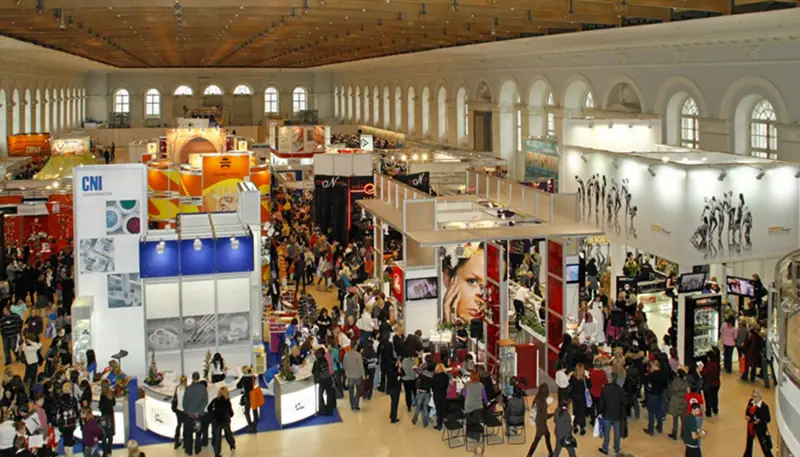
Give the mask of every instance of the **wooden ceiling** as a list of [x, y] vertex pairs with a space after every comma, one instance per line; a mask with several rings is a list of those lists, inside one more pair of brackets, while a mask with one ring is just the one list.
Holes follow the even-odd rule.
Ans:
[[249, 67], [302, 68], [382, 56], [498, 40], [692, 19], [797, 6], [797, 0], [782, 2], [755, 0], [231, 0], [226, 2], [217, 0], [0, 0], [0, 34], [81, 56], [96, 61], [122, 68], [160, 67]]

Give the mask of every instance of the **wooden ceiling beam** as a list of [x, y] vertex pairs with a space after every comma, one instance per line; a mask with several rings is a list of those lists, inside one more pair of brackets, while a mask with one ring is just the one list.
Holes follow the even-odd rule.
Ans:
[[715, 12], [725, 14], [731, 14], [731, 0], [628, 0], [628, 6], [636, 6], [652, 7], [665, 8], [673, 8], [681, 10], [691, 10], [711, 12]]

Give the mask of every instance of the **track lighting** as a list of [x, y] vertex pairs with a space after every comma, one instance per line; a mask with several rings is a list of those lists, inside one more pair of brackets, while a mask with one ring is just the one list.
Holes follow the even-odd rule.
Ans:
[[586, 154], [585, 153], [581, 153], [580, 157], [584, 163], [588, 162], [588, 158]]
[[725, 170], [721, 170], [721, 171], [717, 178], [720, 182], [724, 180], [727, 175], [726, 171]]
[[763, 169], [759, 168], [759, 172], [757, 173], [756, 178], [757, 180], [761, 180], [765, 175], [765, 171]]
[[652, 177], [655, 177], [656, 175], [656, 173], [653, 165], [651, 165], [647, 167], [647, 170]]
[[619, 160], [615, 158], [612, 160], [612, 164], [615, 169], [619, 169]]

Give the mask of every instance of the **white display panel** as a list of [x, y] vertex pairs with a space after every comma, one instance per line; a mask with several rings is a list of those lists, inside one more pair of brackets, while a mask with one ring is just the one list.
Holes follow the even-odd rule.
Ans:
[[[159, 400], [148, 394], [145, 394], [145, 424], [147, 429], [158, 435], [168, 438], [173, 438], [177, 424], [176, 416], [171, 407], [171, 399], [163, 400]], [[240, 403], [241, 399], [241, 392], [231, 395], [230, 401], [233, 406], [234, 415], [231, 421], [231, 429], [234, 433], [247, 427], [247, 421]], [[209, 399], [214, 398], [210, 388]]]
[[214, 298], [215, 300], [214, 280], [210, 278], [208, 279], [194, 280], [192, 281], [184, 279], [181, 284], [181, 300], [183, 312], [183, 316], [207, 315], [214, 314], [215, 310]]
[[[114, 411], [114, 423], [115, 427], [113, 439], [113, 445], [126, 445], [125, 430], [125, 417], [123, 411]], [[82, 428], [77, 426], [73, 434], [78, 440], [82, 440]], [[93, 415], [100, 417], [99, 411], [93, 411]], [[118, 401], [127, 401], [127, 397], [123, 399], [118, 399]], [[173, 429], [173, 437], [174, 435], [174, 427]]]
[[141, 377], [146, 374], [147, 359], [144, 330], [144, 309], [142, 305], [142, 285], [139, 276], [139, 241], [141, 231], [147, 227], [147, 184], [146, 167], [141, 164], [78, 166], [73, 173], [74, 224], [76, 289], [76, 296], [94, 296], [94, 308], [92, 319], [92, 344], [99, 363], [104, 364], [117, 352], [124, 349], [129, 355], [122, 361], [124, 372]]
[[[421, 300], [405, 301], [404, 306], [405, 329], [408, 334], [412, 333], [417, 330], [421, 330], [423, 334], [423, 338], [429, 338], [431, 330], [435, 329], [435, 324], [439, 319], [439, 297], [433, 299]], [[405, 280], [421, 278], [437, 278], [437, 269], [411, 269], [405, 271]], [[441, 298], [441, 289], [438, 294]]]
[[591, 119], [565, 119], [564, 125], [562, 145], [579, 146], [602, 150], [620, 152], [651, 151], [661, 139], [660, 128], [660, 122], [656, 120], [649, 120], [621, 119], [615, 120]]
[[180, 295], [179, 287], [178, 283], [172, 282], [167, 283], [146, 283], [145, 288], [145, 298], [147, 319], [157, 319], [172, 318], [179, 315]]
[[749, 258], [775, 257], [796, 248], [798, 241], [797, 229], [800, 218], [798, 181], [793, 168], [765, 164], [763, 171], [757, 166], [725, 166], [724, 170], [714, 165], [681, 166], [677, 156], [674, 163], [647, 161], [636, 156], [586, 152], [566, 147], [564, 152], [565, 174], [561, 181], [565, 192], [577, 192], [582, 221], [600, 227], [610, 239], [674, 261], [682, 265], [694, 265], [732, 261]]
[[245, 312], [250, 312], [250, 277], [231, 278], [225, 277], [216, 280], [217, 285], [218, 313]]
[[283, 426], [301, 421], [310, 417], [316, 414], [318, 405], [317, 404], [319, 396], [319, 385], [315, 383], [305, 388], [291, 393], [281, 395], [281, 423]]

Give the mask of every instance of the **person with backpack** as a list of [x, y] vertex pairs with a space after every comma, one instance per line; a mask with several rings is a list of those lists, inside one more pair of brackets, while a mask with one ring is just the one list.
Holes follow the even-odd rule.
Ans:
[[172, 410], [176, 416], [177, 422], [174, 439], [174, 448], [177, 449], [181, 446], [181, 431], [187, 419], [183, 409], [183, 401], [184, 395], [188, 382], [188, 378], [185, 376], [181, 376], [178, 384], [175, 389], [172, 400]]
[[316, 350], [314, 363], [312, 367], [312, 374], [315, 383], [319, 384], [319, 408], [318, 415], [323, 416], [332, 416], [336, 405], [336, 396], [333, 379], [333, 375], [334, 371], [328, 356], [329, 355], [322, 346]]
[[72, 457], [75, 443], [74, 433], [78, 424], [78, 416], [79, 412], [77, 399], [72, 394], [72, 384], [66, 381], [62, 386], [61, 393], [57, 400], [58, 413], [57, 414], [57, 421], [58, 429], [62, 437], [64, 452], [66, 457]]

